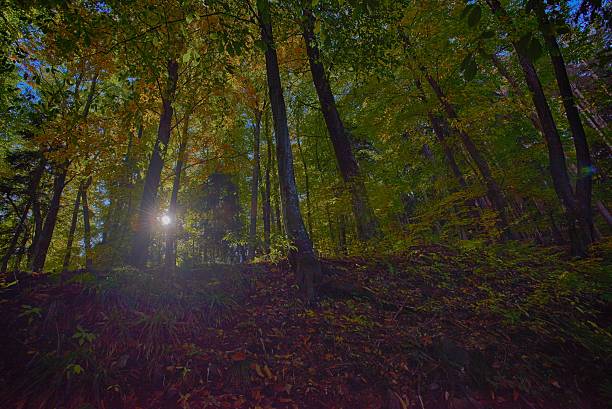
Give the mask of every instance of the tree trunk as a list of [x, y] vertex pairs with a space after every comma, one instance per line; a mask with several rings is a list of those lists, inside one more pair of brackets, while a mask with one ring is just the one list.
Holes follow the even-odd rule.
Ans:
[[590, 234], [590, 242], [594, 239], [595, 235], [593, 230], [592, 209], [591, 203], [592, 199], [592, 164], [587, 139], [574, 96], [562, 53], [554, 33], [554, 29], [548, 19], [542, 2], [537, 0], [535, 9], [539, 20], [540, 26], [550, 57], [554, 70], [556, 80], [573, 137], [577, 163], [577, 176], [575, 194], [582, 216], [586, 220]]
[[270, 172], [272, 164], [272, 141], [269, 126], [269, 115], [267, 109], [264, 118], [264, 129], [266, 141], [267, 154], [265, 176], [265, 185], [264, 190], [262, 193], [262, 210], [263, 216], [264, 238], [264, 253], [269, 255], [271, 242], [270, 238], [271, 230], [271, 189]]
[[462, 172], [457, 163], [452, 149], [449, 145], [446, 137], [447, 131], [444, 126], [443, 120], [440, 116], [436, 116], [429, 110], [428, 115], [429, 119], [435, 134], [439, 142], [443, 149], [446, 161], [454, 177], [462, 188], [467, 188], [467, 184]]
[[2, 264], [0, 268], [0, 273], [5, 273], [7, 270], [9, 261], [15, 252], [21, 233], [25, 225], [27, 218], [28, 213], [31, 205], [31, 201], [27, 201], [25, 205], [22, 212], [17, 225], [5, 254], [2, 259]]
[[[485, 183], [487, 190], [487, 195], [491, 201], [500, 218], [500, 227], [505, 230], [505, 234], [509, 239], [514, 237], [509, 227], [506, 213], [507, 203], [499, 186], [493, 177], [489, 165], [469, 135], [464, 131], [460, 129], [456, 129], [463, 145], [474, 162]], [[425, 67], [421, 66], [420, 68], [443, 107], [449, 119], [453, 120], [457, 120], [458, 116], [454, 108], [435, 79], [428, 73]]]
[[[503, 62], [493, 53], [490, 57], [494, 66], [497, 70], [508, 82], [516, 95], [520, 97], [524, 95], [523, 91], [517, 81], [510, 73], [505, 67]], [[532, 123], [535, 129], [542, 132], [542, 128], [539, 122], [537, 114], [532, 111], [529, 114], [529, 118]]]
[[67, 165], [63, 165], [56, 170], [56, 174], [54, 178], [53, 193], [48, 210], [40, 236], [33, 250], [31, 265], [31, 270], [37, 272], [41, 272], [44, 266], [51, 241], [53, 233], [55, 227], [60, 206], [61, 195], [65, 186], [65, 182], [68, 170]]
[[176, 266], [176, 243], [178, 224], [177, 210], [178, 208], [178, 196], [180, 189], [181, 176], [186, 158], [186, 151], [189, 139], [189, 114], [186, 114], [183, 125], [183, 134], [179, 145], [179, 149], [175, 169], [173, 184], [169, 206], [168, 214], [171, 219], [166, 238], [165, 255], [164, 262], [167, 269], [173, 271]]
[[[38, 199], [37, 196], [38, 187], [43, 174], [45, 163], [44, 158], [41, 158], [39, 163], [35, 167], [30, 179], [28, 189], [29, 200], [24, 207], [19, 223], [14, 233], [6, 253], [3, 258], [0, 272], [5, 273], [8, 268], [8, 264], [10, 259], [15, 252], [21, 233], [25, 226], [27, 221], [27, 217], [30, 207], [32, 207], [36, 204]], [[40, 208], [38, 207], [39, 214], [40, 216]]]
[[306, 214], [308, 229], [309, 236], [313, 239], [312, 222], [312, 209], [310, 197], [310, 188], [308, 168], [306, 159], [304, 155], [300, 139], [300, 135], [299, 122], [296, 128], [296, 141], [302, 164], [304, 172], [305, 185], [306, 203]]
[[304, 225], [299, 205], [299, 200], [294, 176], [293, 161], [287, 121], [287, 117], [272, 29], [270, 7], [269, 0], [263, 0], [257, 2], [259, 20], [261, 32], [261, 38], [265, 46], [265, 52], [266, 70], [270, 101], [273, 115], [276, 143], [276, 151], [278, 166], [278, 172], [285, 228], [289, 241], [296, 249], [290, 251], [290, 261], [295, 272], [298, 283], [304, 294], [306, 300], [311, 301], [314, 296], [314, 279], [321, 274], [321, 268]]
[[355, 217], [359, 239], [364, 241], [375, 237], [378, 233], [378, 223], [369, 203], [363, 177], [360, 173], [358, 163], [353, 154], [350, 139], [338, 112], [334, 97], [322, 62], [320, 53], [314, 33], [315, 18], [310, 8], [304, 8], [303, 36], [305, 41], [312, 76], [324, 118], [332, 143], [340, 172], [351, 194], [353, 212]]
[[[590, 230], [588, 222], [581, 210], [580, 206], [574, 195], [567, 170], [566, 159], [561, 140], [550, 107], [548, 103], [535, 67], [528, 56], [519, 45], [517, 40], [513, 39], [512, 43], [518, 56], [520, 65], [523, 71], [542, 129], [542, 133], [546, 141], [550, 165], [550, 170], [556, 194], [565, 208], [569, 231], [577, 234], [571, 234], [572, 253], [576, 256], [582, 257], [586, 256], [588, 246], [590, 242]], [[498, 0], [486, 0], [491, 9], [508, 28], [511, 37], [517, 38], [511, 18]]]
[[602, 201], [597, 201], [596, 205], [599, 212], [603, 218], [607, 223], [610, 226], [612, 226], [612, 216]]
[[91, 240], [90, 210], [88, 204], [88, 198], [87, 193], [92, 181], [91, 175], [83, 185], [82, 192], [82, 203], [84, 234], [85, 267], [89, 271], [92, 267]]
[[35, 192], [32, 205], [32, 210], [34, 221], [34, 230], [31, 243], [28, 251], [28, 255], [27, 259], [28, 265], [31, 265], [35, 250], [37, 249], [40, 238], [42, 233], [44, 220], [42, 214], [41, 207], [38, 195], [38, 192]]
[[257, 221], [258, 199], [259, 180], [260, 170], [260, 141], [261, 121], [262, 111], [256, 111], [255, 116], [253, 148], [253, 160], [254, 160], [252, 172], [251, 191], [250, 221], [249, 228], [249, 259], [253, 259], [255, 256], [257, 240]]
[[20, 270], [19, 269], [23, 256], [27, 251], [27, 244], [29, 237], [29, 233], [30, 233], [29, 229], [27, 225], [25, 225], [25, 228], [22, 240], [18, 250], [16, 252], [16, 258], [13, 264], [13, 267], [14, 271]]
[[66, 253], [65, 254], [62, 269], [63, 272], [67, 271], [69, 266], [74, 238], [75, 233], [77, 225], [80, 206], [83, 183], [81, 183], [78, 189], [74, 205], [73, 210], [69, 232], [67, 239]]
[[175, 96], [178, 79], [178, 63], [170, 59], [167, 64], [167, 82], [162, 99], [162, 109], [160, 117], [157, 137], [144, 181], [144, 186], [131, 247], [131, 256], [130, 263], [139, 268], [145, 267], [151, 238], [152, 227], [156, 220], [157, 195], [164, 163], [162, 153], [168, 144], [170, 139], [173, 110], [172, 104]]

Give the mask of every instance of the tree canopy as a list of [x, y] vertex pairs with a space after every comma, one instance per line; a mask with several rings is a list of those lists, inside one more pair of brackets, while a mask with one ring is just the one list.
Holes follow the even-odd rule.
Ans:
[[211, 264], [277, 263], [286, 258], [302, 300], [313, 303], [329, 286], [328, 258], [395, 256], [417, 246], [445, 246], [462, 251], [483, 251], [491, 246], [557, 249], [565, 259], [590, 260], [607, 244], [612, 223], [610, 182], [612, 147], [610, 132], [610, 5], [609, 1], [529, 0], [182, 0], [108, 1], [1, 0], [0, 9], [0, 251], [5, 286], [18, 282], [18, 274], [45, 274], [61, 277], [76, 271], [99, 274], [128, 267], [170, 277]]

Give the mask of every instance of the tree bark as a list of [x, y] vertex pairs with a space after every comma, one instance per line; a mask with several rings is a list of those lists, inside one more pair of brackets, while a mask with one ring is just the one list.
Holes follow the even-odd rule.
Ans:
[[305, 185], [304, 185], [306, 197], [306, 214], [308, 229], [309, 236], [313, 239], [312, 220], [312, 210], [310, 194], [310, 185], [308, 169], [306, 158], [305, 158], [300, 138], [299, 122], [296, 127], [296, 141], [302, 164], [304, 172]]
[[[557, 195], [565, 209], [571, 241], [572, 253], [576, 256], [582, 257], [586, 256], [591, 234], [589, 224], [583, 213], [579, 204], [574, 195], [566, 164], [566, 159], [562, 144], [553, 115], [547, 101], [537, 72], [529, 57], [519, 45], [517, 40], [513, 38], [512, 43], [518, 56], [519, 62], [524, 74], [542, 129], [542, 133], [546, 141], [553, 184]], [[486, 0], [492, 11], [508, 29], [510, 36], [516, 38], [517, 36], [513, 27], [511, 18], [498, 0]]]
[[439, 116], [434, 115], [430, 110], [427, 114], [437, 139], [442, 147], [446, 161], [454, 177], [462, 188], [466, 188], [467, 184], [462, 172], [455, 159], [454, 153], [448, 143], [446, 136], [447, 132], [444, 126], [443, 119]]
[[24, 227], [26, 222], [28, 213], [31, 205], [31, 201], [27, 201], [25, 205], [21, 214], [19, 218], [17, 226], [14, 232], [8, 247], [2, 259], [2, 264], [0, 268], [0, 273], [5, 273], [7, 270], [9, 261], [15, 252], [19, 238]]
[[[487, 195], [491, 201], [500, 218], [500, 226], [508, 238], [513, 238], [513, 234], [509, 227], [506, 211], [507, 205], [506, 201], [500, 188], [493, 176], [489, 166], [486, 160], [469, 135], [464, 131], [460, 129], [456, 129], [463, 145], [474, 162], [485, 183], [487, 190]], [[422, 65], [420, 69], [440, 102], [448, 118], [452, 120], [457, 120], [458, 116], [454, 108], [447, 98], [439, 84], [435, 80]]]
[[172, 103], [174, 101], [178, 79], [178, 63], [174, 60], [169, 60], [167, 64], [167, 83], [162, 98], [162, 110], [160, 117], [157, 137], [144, 181], [144, 188], [141, 199], [134, 233], [131, 245], [131, 256], [130, 263], [139, 268], [145, 267], [148, 255], [152, 225], [156, 222], [157, 195], [164, 163], [162, 155], [170, 140], [173, 111]]
[[34, 249], [31, 264], [31, 270], [37, 272], [41, 272], [44, 266], [51, 241], [53, 233], [55, 227], [60, 206], [61, 195], [65, 186], [65, 182], [68, 170], [67, 165], [63, 165], [56, 170], [56, 174], [54, 178], [53, 190], [53, 194], [50, 202], [49, 207], [39, 239]]
[[599, 212], [603, 218], [607, 223], [610, 226], [612, 226], [612, 216], [607, 208], [603, 203], [602, 201], [597, 201], [596, 205]]
[[91, 247], [91, 239], [90, 210], [88, 204], [88, 189], [91, 184], [92, 178], [90, 175], [83, 185], [82, 190], [82, 200], [83, 222], [84, 230], [83, 228], [84, 238], [85, 264], [85, 268], [89, 271], [91, 269], [93, 264], [92, 260]]
[[183, 134], [179, 145], [179, 149], [176, 163], [173, 184], [169, 206], [168, 214], [171, 219], [171, 224], [169, 225], [166, 239], [165, 256], [164, 262], [167, 269], [173, 271], [176, 266], [176, 241], [178, 225], [178, 219], [177, 215], [178, 205], [178, 195], [180, 190], [181, 176], [186, 158], [186, 151], [189, 140], [189, 114], [186, 114], [183, 125]]
[[257, 1], [258, 16], [261, 32], [261, 38], [265, 47], [266, 72], [270, 99], [274, 123], [279, 180], [283, 210], [285, 230], [291, 244], [296, 248], [290, 251], [290, 261], [295, 272], [297, 280], [306, 300], [311, 301], [314, 297], [314, 281], [321, 273], [321, 268], [304, 225], [299, 205], [299, 200], [294, 176], [293, 161], [287, 121], [287, 116], [272, 28], [269, 0]]
[[65, 254], [62, 269], [63, 272], [67, 271], [69, 266], [74, 238], [78, 220], [78, 216], [80, 208], [81, 197], [82, 193], [83, 183], [81, 183], [78, 189], [74, 205], [72, 215], [71, 222], [67, 239], [66, 253]]
[[29, 199], [24, 208], [17, 227], [14, 233], [8, 248], [2, 260], [2, 265], [0, 268], [0, 272], [4, 273], [7, 271], [9, 262], [16, 250], [19, 238], [26, 224], [28, 215], [30, 208], [34, 206], [38, 200], [37, 195], [38, 187], [43, 174], [45, 163], [44, 158], [41, 158], [39, 163], [35, 167], [29, 182], [28, 191]]
[[[518, 82], [510, 73], [506, 68], [501, 60], [493, 53], [490, 57], [494, 66], [500, 74], [507, 80], [514, 92], [517, 96], [522, 97], [524, 94]], [[531, 111], [528, 116], [532, 124], [536, 130], [542, 132], [542, 128], [539, 122], [538, 116], [535, 112]]]
[[271, 231], [271, 185], [270, 174], [272, 163], [272, 140], [269, 127], [269, 115], [267, 109], [264, 118], [264, 130], [266, 141], [267, 154], [265, 174], [265, 183], [264, 190], [262, 193], [262, 210], [263, 216], [264, 238], [264, 250], [265, 254], [270, 254], [271, 237], [270, 239]]
[[249, 259], [255, 258], [257, 239], [257, 220], [258, 198], [260, 167], [260, 137], [262, 112], [258, 110], [255, 113], [255, 117], [253, 141], [253, 164], [251, 186], [250, 222], [249, 227]]
[[361, 241], [365, 241], [375, 237], [379, 232], [377, 221], [369, 203], [364, 181], [359, 169], [359, 165], [353, 154], [349, 136], [340, 117], [335, 101], [321, 58], [320, 51], [317, 44], [314, 32], [315, 18], [311, 10], [305, 6], [303, 10], [304, 17], [302, 26], [311, 73], [323, 115], [334, 150], [340, 173], [351, 194], [353, 212], [355, 217], [358, 235]]
[[550, 22], [544, 8], [542, 1], [536, 1], [535, 9], [539, 20], [541, 31], [545, 40], [555, 75], [556, 80], [573, 137], [577, 163], [577, 176], [575, 192], [575, 196], [583, 216], [588, 226], [591, 242], [595, 236], [593, 228], [592, 209], [592, 163], [587, 139], [574, 96], [563, 56], [554, 32], [554, 28]]

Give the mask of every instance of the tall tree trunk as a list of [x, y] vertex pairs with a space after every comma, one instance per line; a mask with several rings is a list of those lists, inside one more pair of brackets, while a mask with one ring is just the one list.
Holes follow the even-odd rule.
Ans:
[[67, 271], [69, 266], [74, 238], [78, 220], [78, 216], [80, 208], [81, 197], [82, 193], [83, 183], [79, 184], [76, 196], [68, 235], [67, 240], [66, 252], [64, 258], [62, 269], [63, 272]]
[[447, 131], [445, 128], [443, 119], [439, 116], [435, 115], [430, 110], [427, 114], [437, 139], [442, 147], [446, 161], [454, 177], [462, 188], [467, 188], [467, 183], [459, 166], [456, 161], [453, 150], [449, 145], [447, 139]]
[[303, 24], [303, 36], [305, 41], [312, 77], [326, 125], [331, 139], [340, 172], [351, 194], [353, 211], [355, 217], [358, 235], [361, 240], [368, 240], [378, 235], [378, 223], [369, 203], [364, 181], [359, 169], [358, 163], [353, 154], [350, 139], [338, 112], [334, 97], [321, 59], [320, 51], [317, 44], [314, 32], [315, 18], [311, 10], [307, 7], [302, 10], [304, 15]]
[[260, 137], [262, 112], [258, 110], [255, 113], [255, 119], [253, 141], [253, 158], [254, 162], [252, 171], [251, 190], [250, 220], [249, 229], [249, 259], [253, 259], [255, 256], [257, 240], [257, 221], [258, 199], [259, 178], [260, 172]]
[[[434, 115], [432, 111], [428, 109], [427, 114], [435, 135], [439, 142], [444, 152], [447, 163], [457, 181], [462, 188], [466, 188], [467, 186], [464, 176], [455, 159], [454, 153], [447, 139], [448, 129], [444, 120], [440, 115]], [[416, 79], [415, 84], [421, 100], [425, 105], [428, 102], [420, 80]]]
[[528, 86], [542, 129], [542, 133], [546, 141], [553, 184], [558, 197], [565, 208], [568, 225], [571, 236], [572, 253], [577, 256], [584, 257], [587, 253], [587, 249], [590, 242], [590, 227], [572, 190], [571, 182], [568, 174], [565, 155], [562, 144], [553, 115], [547, 101], [537, 72], [529, 57], [518, 43], [518, 36], [513, 27], [511, 18], [498, 0], [486, 0], [492, 11], [508, 28], [509, 34], [513, 38], [512, 43], [516, 52]]
[[34, 229], [33, 233], [32, 240], [28, 249], [27, 261], [28, 265], [31, 265], [35, 250], [38, 248], [38, 244], [42, 233], [44, 221], [42, 214], [41, 206], [40, 201], [38, 196], [38, 192], [35, 192], [32, 205], [32, 210], [34, 221]]
[[263, 216], [264, 238], [264, 253], [269, 255], [271, 242], [270, 238], [271, 230], [271, 185], [270, 174], [272, 163], [272, 140], [269, 127], [269, 115], [267, 109], [264, 115], [264, 130], [266, 142], [267, 153], [265, 175], [265, 184], [264, 189], [262, 192], [262, 210]]
[[44, 266], [56, 223], [59, 210], [61, 197], [65, 184], [68, 169], [66, 164], [56, 169], [56, 174], [54, 178], [53, 193], [41, 233], [33, 252], [31, 264], [31, 270], [37, 272], [41, 272]]
[[162, 98], [162, 109], [159, 122], [157, 137], [144, 181], [144, 188], [141, 199], [134, 233], [131, 246], [131, 256], [130, 263], [142, 269], [146, 264], [151, 237], [152, 226], [156, 220], [157, 195], [164, 163], [162, 153], [168, 145], [170, 139], [173, 110], [172, 104], [175, 96], [178, 79], [178, 63], [174, 60], [169, 60], [167, 64], [167, 82]]
[[540, 26], [550, 57], [554, 70], [556, 80], [573, 137], [577, 163], [577, 176], [575, 192], [575, 196], [581, 211], [590, 231], [591, 242], [595, 236], [593, 228], [592, 211], [592, 163], [588, 143], [567, 72], [564, 58], [554, 33], [554, 29], [549, 20], [544, 8], [544, 5], [541, 0], [535, 2], [535, 9], [539, 20]]
[[[510, 73], [507, 69], [502, 61], [493, 53], [490, 56], [492, 62], [497, 71], [507, 80], [515, 94], [520, 97], [524, 95], [523, 91], [520, 86], [518, 82]], [[532, 124], [536, 130], [542, 132], [542, 128], [539, 122], [537, 114], [532, 110], [529, 114], [529, 118]]]
[[92, 178], [90, 175], [83, 185], [82, 192], [82, 203], [84, 234], [85, 269], [90, 270], [92, 267], [91, 239], [90, 210], [88, 204], [88, 189], [91, 184]]
[[25, 205], [21, 214], [18, 221], [17, 227], [16, 227], [8, 247], [2, 259], [2, 263], [0, 269], [0, 273], [5, 273], [7, 270], [10, 258], [12, 257], [15, 252], [19, 239], [19, 238], [27, 220], [27, 216], [31, 205], [30, 199]]
[[308, 229], [309, 236], [313, 239], [312, 222], [312, 209], [310, 195], [310, 188], [308, 168], [306, 159], [301, 145], [299, 124], [298, 122], [296, 129], [296, 141], [302, 164], [304, 172], [305, 183], [306, 205], [306, 214]]
[[[505, 235], [511, 239], [513, 235], [509, 227], [506, 213], [507, 203], [499, 186], [493, 176], [489, 166], [486, 160], [469, 135], [464, 130], [456, 129], [464, 147], [474, 162], [485, 183], [487, 190], [487, 195], [491, 201], [500, 218], [500, 227], [505, 230]], [[435, 79], [428, 73], [424, 66], [419, 67], [424, 75], [441, 104], [449, 119], [453, 120], [457, 120], [458, 116], [454, 108], [447, 98], [442, 89]]]
[[261, 38], [265, 47], [266, 70], [270, 101], [273, 115], [276, 143], [276, 150], [278, 166], [278, 171], [285, 228], [289, 241], [296, 249], [290, 251], [290, 261], [295, 272], [298, 283], [307, 301], [314, 298], [314, 281], [321, 273], [321, 268], [318, 260], [314, 252], [312, 244], [305, 227], [300, 210], [299, 201], [294, 175], [293, 160], [289, 135], [286, 109], [281, 82], [277, 56], [273, 36], [269, 0], [263, 0], [257, 2], [259, 20], [261, 32]]
[[183, 124], [182, 138], [179, 145], [179, 149], [175, 169], [173, 184], [169, 206], [168, 213], [171, 219], [171, 223], [168, 227], [165, 250], [165, 258], [164, 260], [166, 268], [173, 271], [176, 266], [176, 243], [178, 224], [177, 209], [178, 211], [178, 195], [180, 190], [181, 176], [186, 158], [186, 151], [189, 140], [189, 113], [187, 113]]
[[[28, 215], [30, 208], [36, 205], [38, 200], [37, 194], [38, 192], [38, 187], [44, 171], [44, 167], [46, 162], [44, 158], [40, 158], [39, 162], [34, 169], [31, 175], [31, 178], [28, 185], [28, 193], [29, 199], [25, 206], [18, 224], [17, 228], [16, 228], [6, 253], [3, 258], [0, 272], [5, 273], [8, 268], [8, 264], [10, 259], [15, 252], [20, 236], [26, 224]], [[40, 208], [38, 205], [38, 209], [40, 217]], [[35, 222], [39, 222], [38, 221], [35, 216]], [[42, 230], [42, 223], [40, 223]]]
[[13, 263], [13, 267], [14, 271], [15, 271], [19, 270], [23, 256], [23, 255], [27, 253], [27, 243], [29, 238], [30, 230], [26, 223], [23, 236], [21, 243], [19, 247], [16, 251], [16, 257], [14, 262]]

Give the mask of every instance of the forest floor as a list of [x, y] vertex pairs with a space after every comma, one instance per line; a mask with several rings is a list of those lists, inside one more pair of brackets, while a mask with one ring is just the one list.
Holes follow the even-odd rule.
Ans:
[[79, 273], [61, 282], [51, 275], [19, 275], [19, 282], [0, 291], [0, 408], [380, 408], [396, 409], [463, 408], [603, 408], [612, 398], [612, 314], [610, 244], [600, 246], [594, 257], [584, 261], [563, 260], [557, 250], [526, 247], [460, 250], [442, 246], [414, 247], [397, 256], [323, 260], [333, 284], [320, 289], [316, 303], [303, 305], [286, 262], [204, 267], [170, 277], [159, 270], [140, 272], [125, 267], [105, 274]]

